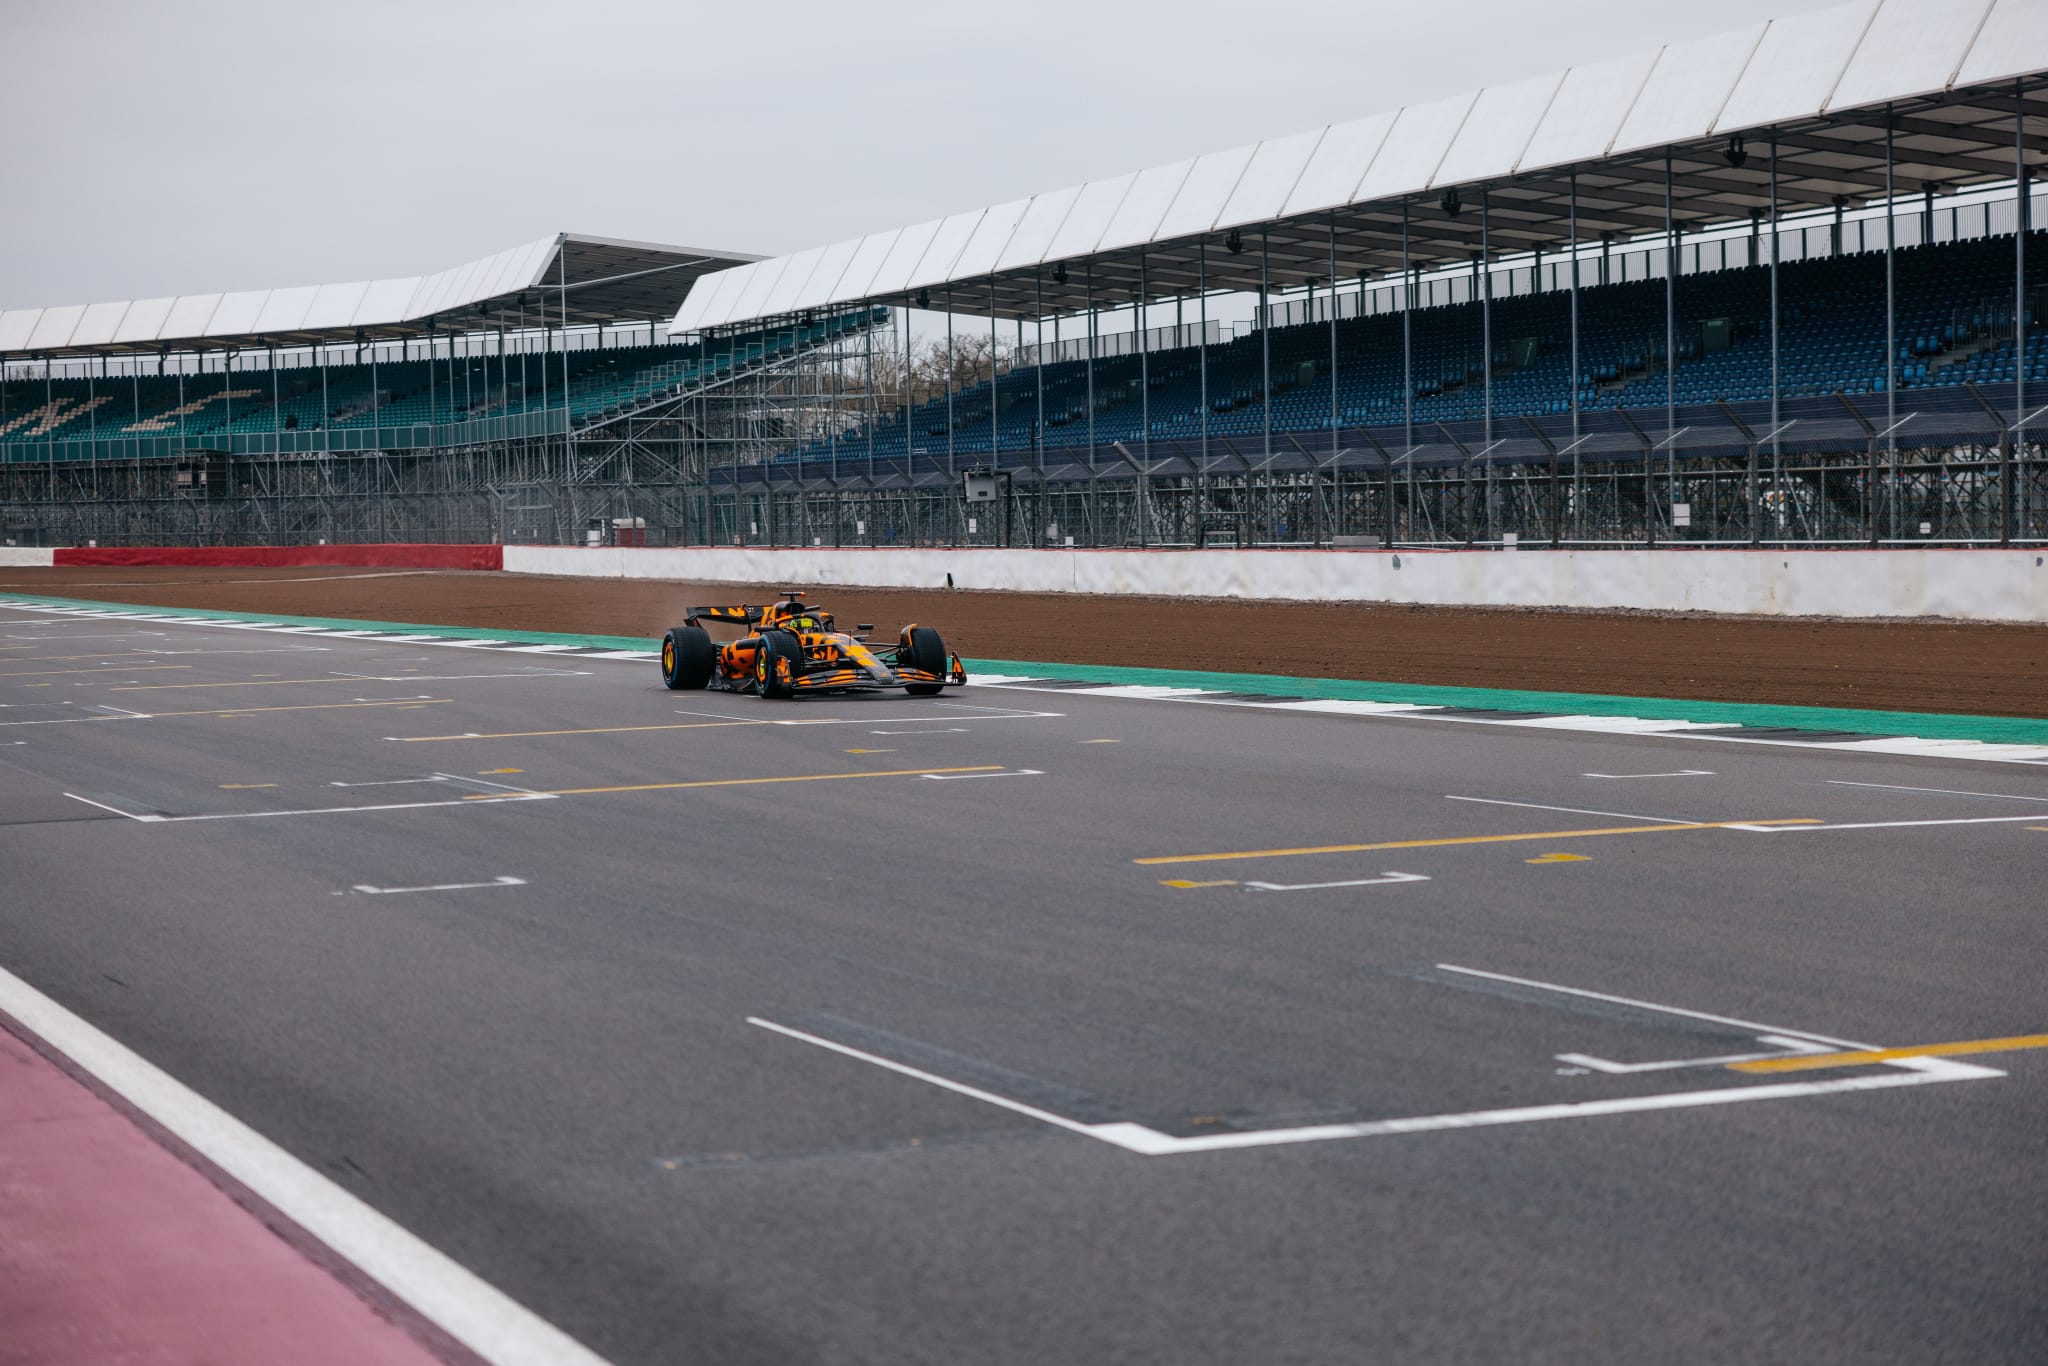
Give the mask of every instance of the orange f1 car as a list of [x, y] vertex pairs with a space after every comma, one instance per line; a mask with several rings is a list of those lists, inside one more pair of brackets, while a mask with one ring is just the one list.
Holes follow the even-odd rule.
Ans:
[[[692, 607], [683, 625], [669, 629], [660, 649], [663, 684], [670, 690], [716, 689], [784, 699], [803, 693], [876, 691], [899, 687], [916, 696], [938, 694], [947, 684], [964, 685], [967, 677], [958, 656], [949, 653], [936, 629], [913, 624], [903, 627], [894, 646], [872, 646], [865, 635], [839, 631], [830, 612], [803, 603], [801, 592], [784, 591], [783, 601], [767, 606]], [[714, 643], [704, 623], [738, 627], [743, 634], [721, 645]], [[857, 633], [873, 631], [872, 625], [860, 624]]]

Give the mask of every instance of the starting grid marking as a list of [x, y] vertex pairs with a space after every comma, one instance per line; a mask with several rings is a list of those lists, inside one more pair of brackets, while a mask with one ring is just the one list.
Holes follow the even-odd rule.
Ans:
[[1718, 1068], [1738, 1075], [1814, 1069], [1849, 1070], [1857, 1075], [1818, 1081], [1760, 1083], [1362, 1121], [1176, 1136], [1132, 1119], [1083, 1120], [805, 1029], [754, 1016], [746, 1017], [751, 1025], [1145, 1157], [1160, 1157], [1362, 1138], [1427, 1133], [1809, 1097], [2005, 1077], [2007, 1073], [1977, 1064], [1950, 1061], [1953, 1054], [2003, 1052], [2048, 1046], [2048, 1034], [1899, 1049], [1875, 1049], [1826, 1036], [1450, 964], [1438, 964], [1435, 971], [1570, 998], [1585, 998], [1658, 1014], [1725, 1025], [1752, 1032], [1760, 1051], [1625, 1064], [1575, 1053], [1559, 1054], [1555, 1060], [1573, 1065], [1561, 1075], [1623, 1075]]
[[[1069, 692], [1084, 696], [1236, 707], [1268, 712], [1417, 719], [1598, 734], [1680, 738], [1837, 751], [2048, 766], [2048, 746], [1906, 736], [1870, 736], [1847, 740], [1832, 732], [1789, 732], [1734, 723], [1614, 716], [1483, 713], [1445, 705], [1266, 696], [1180, 686], [1093, 683], [1018, 675], [984, 674], [972, 678], [972, 685], [1021, 691]], [[85, 607], [30, 601], [0, 602], [6, 610], [78, 619], [181, 625], [389, 643], [644, 663], [658, 661], [658, 651], [440, 636], [432, 633], [321, 626]]]

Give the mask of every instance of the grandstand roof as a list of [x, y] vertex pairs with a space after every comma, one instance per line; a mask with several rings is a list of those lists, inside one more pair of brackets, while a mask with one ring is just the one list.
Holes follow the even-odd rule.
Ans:
[[[1903, 195], [2014, 178], [2017, 80], [2048, 70], [2048, 0], [1862, 0], [1030, 197], [705, 275], [672, 319], [671, 332], [692, 332], [826, 307], [908, 302], [928, 290], [934, 308], [952, 286], [954, 311], [1026, 318], [1084, 308], [1128, 305], [1140, 291], [1155, 299], [1194, 293], [1202, 243], [1209, 289], [1257, 290], [1263, 230], [1276, 290], [1329, 278], [1333, 238], [1338, 278], [1399, 271], [1405, 207], [1412, 262], [1426, 268], [1471, 260], [1481, 247], [1481, 187], [1488, 199], [1488, 248], [1494, 255], [1565, 246], [1571, 175], [1577, 174], [1579, 240], [1657, 232], [1665, 227], [1666, 155], [1670, 152], [1674, 220], [1682, 227], [1744, 220], [1769, 206], [1770, 130], [1776, 130], [1780, 213], [1883, 197], [1887, 108], [1893, 119], [1895, 189]], [[2025, 94], [2027, 165], [2048, 159], [2048, 88]], [[1243, 230], [1237, 253], [1214, 239], [1231, 227]], [[1452, 188], [1460, 192], [1456, 213], [1441, 202]]]
[[564, 233], [543, 238], [427, 276], [0, 311], [0, 356], [54, 355], [334, 342], [480, 330], [518, 324], [521, 296], [527, 300], [527, 323], [560, 325], [565, 311], [572, 327], [667, 318], [700, 275], [761, 259], [743, 254]]

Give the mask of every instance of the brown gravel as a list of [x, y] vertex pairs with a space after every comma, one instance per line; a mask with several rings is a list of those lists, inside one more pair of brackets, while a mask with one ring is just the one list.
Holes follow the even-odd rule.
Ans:
[[[831, 588], [815, 594], [844, 623], [869, 620], [889, 630], [912, 619], [938, 627], [950, 646], [966, 657], [1216, 670], [1418, 683], [2048, 718], [2048, 626], [1828, 620], [1515, 609], [1456, 609], [1359, 604], [1312, 604], [958, 591]], [[768, 600], [774, 588], [540, 577], [501, 573], [84, 567], [0, 571], [0, 591], [42, 593], [141, 604], [492, 628], [652, 637], [679, 621], [690, 604]]]

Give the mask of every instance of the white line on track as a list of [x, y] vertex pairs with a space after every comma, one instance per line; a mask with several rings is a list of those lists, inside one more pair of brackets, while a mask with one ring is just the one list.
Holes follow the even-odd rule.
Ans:
[[1825, 780], [1831, 785], [1922, 793], [2036, 802], [2048, 802], [2048, 795], [1997, 794], [1972, 791], [1840, 780]]
[[138, 822], [155, 824], [254, 819], [331, 814], [357, 814], [390, 811], [453, 807], [473, 809], [503, 803], [559, 800], [553, 794], [534, 792], [508, 792], [503, 795], [493, 794], [472, 799], [312, 808], [172, 815], [157, 813], [139, 814], [122, 810], [74, 793], [64, 792], [64, 796]]
[[938, 781], [954, 781], [981, 778], [999, 778], [1017, 776], [1044, 776], [1044, 770], [1018, 769], [1001, 772], [970, 774], [946, 774], [928, 773], [920, 775], [924, 779]]
[[1373, 886], [1425, 881], [1431, 880], [1429, 876], [1395, 872], [1388, 872], [1376, 878], [1303, 884], [1276, 884], [1268, 882], [1249, 881], [1242, 884], [1248, 889], [1267, 892], [1284, 892]]
[[1920, 827], [1971, 825], [2038, 821], [2043, 818], [2040, 812], [2027, 815], [1995, 817], [1930, 819], [1791, 826], [1770, 826], [1732, 825], [1728, 828], [1770, 833], [1842, 831]]
[[1620, 1063], [1580, 1053], [1556, 1054], [1557, 1061], [1612, 1075], [1627, 1075], [1647, 1072], [1721, 1066], [1742, 1062], [1767, 1060], [1798, 1054], [1816, 1054], [1830, 1051], [1830, 1046], [1813, 1041], [1778, 1035], [1759, 1035], [1759, 1042], [1773, 1044], [1775, 1051], [1636, 1063]]
[[273, 1142], [1, 967], [0, 1010], [260, 1199], [479, 1356], [499, 1366], [606, 1366], [604, 1359], [428, 1243], [313, 1170]]
[[1633, 774], [1581, 773], [1582, 777], [1596, 779], [1650, 779], [1695, 776], [1715, 776], [1713, 771], [1688, 769], [1670, 772]]
[[1809, 1039], [1854, 1051], [1869, 1051], [1877, 1046], [1808, 1031], [1771, 1025], [1708, 1013], [1531, 979], [1444, 963], [1435, 964], [1439, 970], [1639, 1008], [1650, 1011], [1733, 1026], [1763, 1034], [1774, 1034]]
[[1135, 1122], [1085, 1123], [813, 1034], [750, 1015], [747, 1023], [1141, 1155], [1155, 1157], [1389, 1135], [1420, 1133], [1707, 1106], [2000, 1077], [2006, 1074], [1989, 1068], [1926, 1056], [1889, 1062], [1887, 1071], [1827, 1081], [1756, 1085], [1581, 1102], [1571, 1102], [1350, 1123], [1177, 1137]]
[[[357, 884], [347, 890], [352, 893], [374, 895], [441, 892], [527, 885], [526, 880], [517, 877], [501, 875], [490, 881], [427, 885], [404, 887], [381, 887], [365, 884]], [[336, 895], [348, 894], [337, 891]]]
[[1493, 799], [1452, 795], [1447, 794], [1445, 800], [1496, 805], [1577, 814], [1582, 814], [1640, 820], [1653, 823], [1680, 825], [1697, 823], [1689, 820], [1649, 816], [1636, 813], [1628, 813]]

